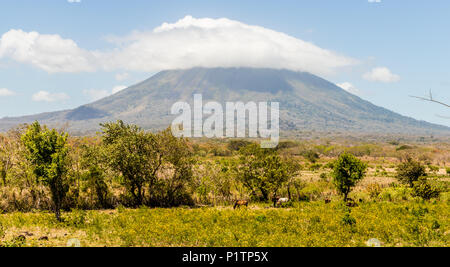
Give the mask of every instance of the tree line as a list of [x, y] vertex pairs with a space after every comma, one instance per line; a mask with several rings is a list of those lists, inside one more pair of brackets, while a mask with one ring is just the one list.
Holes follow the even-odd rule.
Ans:
[[[29, 190], [32, 201], [53, 210], [57, 219], [61, 221], [61, 210], [69, 210], [73, 208], [89, 209], [107, 209], [122, 205], [129, 207], [147, 206], [152, 207], [171, 207], [196, 204], [194, 197], [207, 199], [211, 194], [223, 197], [230, 202], [249, 196], [252, 200], [267, 202], [286, 193], [289, 199], [295, 199], [294, 190], [298, 192], [301, 164], [291, 157], [282, 156], [277, 149], [263, 149], [257, 144], [243, 140], [231, 141], [229, 147], [238, 156], [223, 160], [195, 156], [195, 147], [187, 139], [174, 137], [169, 129], [157, 133], [147, 132], [135, 125], [126, 124], [122, 121], [101, 124], [101, 131], [97, 137], [71, 138], [67, 133], [41, 125], [37, 122], [12, 130], [5, 135], [0, 135], [0, 177], [3, 188], [8, 186]], [[342, 153], [337, 160], [331, 163], [333, 183], [337, 192], [341, 194], [346, 202], [352, 189], [366, 175], [367, 165], [350, 153]], [[423, 178], [426, 174], [423, 166], [409, 158], [398, 170], [398, 180], [420, 190], [436, 195]], [[14, 194], [11, 202], [20, 209], [20, 202]], [[81, 195], [88, 195], [90, 205], [81, 200]], [[316, 160], [319, 155], [308, 154], [306, 158]], [[42, 195], [50, 195], [48, 203], [44, 203]], [[239, 192], [237, 196], [232, 194], [233, 190]]]

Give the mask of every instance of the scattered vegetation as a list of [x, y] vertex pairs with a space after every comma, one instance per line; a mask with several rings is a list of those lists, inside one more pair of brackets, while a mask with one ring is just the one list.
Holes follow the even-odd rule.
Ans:
[[[61, 131], [50, 129], [37, 123], [20, 127], [0, 136], [0, 246], [65, 246], [69, 237], [81, 240], [83, 246], [363, 246], [373, 237], [381, 240], [384, 246], [448, 246], [448, 215], [450, 172], [450, 146], [446, 143], [425, 143], [426, 137], [410, 144], [408, 149], [397, 149], [404, 140], [390, 144], [386, 141], [370, 143], [348, 139], [331, 141], [326, 139], [299, 141], [283, 141], [277, 149], [262, 149], [257, 143], [250, 140], [187, 140], [173, 137], [169, 130], [151, 133], [119, 121], [102, 125], [102, 132], [95, 136], [72, 137]], [[273, 205], [274, 198], [280, 200], [280, 205]], [[232, 209], [236, 203], [241, 203], [240, 208]]]
[[440, 194], [440, 189], [428, 182], [429, 181], [425, 178], [420, 178], [418, 181], [414, 182], [413, 189], [413, 195], [419, 197], [420, 197], [425, 200], [429, 200], [433, 198], [438, 198]]
[[80, 241], [81, 246], [138, 246], [227, 247], [279, 247], [292, 246], [309, 247], [359, 246], [364, 247], [369, 239], [376, 238], [386, 247], [397, 246], [448, 246], [449, 230], [449, 209], [447, 204], [426, 202], [422, 203], [409, 202], [391, 203], [364, 203], [349, 212], [339, 201], [329, 204], [314, 202], [301, 202], [288, 209], [280, 208], [276, 209], [260, 204], [241, 209], [207, 207], [194, 209], [182, 208], [164, 209], [160, 208], [152, 209], [146, 208], [130, 209], [120, 208], [110, 211], [74, 211], [70, 213], [63, 213], [64, 223], [59, 223], [47, 213], [13, 213], [0, 216], [0, 224], [4, 226], [7, 233], [1, 242], [0, 246], [67, 246], [68, 240], [75, 238]]
[[418, 181], [420, 177], [426, 176], [426, 171], [425, 166], [423, 166], [420, 162], [416, 161], [409, 157], [408, 157], [406, 161], [399, 165], [397, 169], [397, 178], [399, 181], [412, 187], [414, 186], [414, 182]]

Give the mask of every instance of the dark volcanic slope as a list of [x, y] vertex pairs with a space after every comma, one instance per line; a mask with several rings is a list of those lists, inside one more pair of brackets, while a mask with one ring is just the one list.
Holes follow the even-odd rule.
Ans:
[[99, 123], [114, 120], [121, 119], [129, 123], [135, 123], [147, 129], [162, 128], [169, 126], [174, 117], [169, 115], [171, 106], [179, 100], [192, 102], [193, 94], [198, 93], [203, 94], [204, 101], [212, 100], [220, 102], [233, 101], [280, 101], [280, 117], [282, 130], [345, 131], [367, 133], [403, 133], [412, 134], [439, 133], [450, 134], [450, 128], [408, 118], [372, 104], [343, 90], [330, 82], [310, 74], [284, 70], [239, 68], [193, 68], [195, 69], [163, 71], [145, 81], [104, 99], [72, 110], [42, 114], [17, 118], [5, 118], [0, 120], [0, 130], [6, 130], [20, 123], [29, 123], [36, 120], [54, 126], [68, 123], [72, 133], [84, 133], [99, 130]]

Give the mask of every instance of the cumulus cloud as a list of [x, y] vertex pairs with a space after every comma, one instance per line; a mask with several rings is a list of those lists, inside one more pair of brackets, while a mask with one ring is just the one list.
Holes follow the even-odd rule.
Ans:
[[64, 101], [69, 99], [69, 97], [67, 94], [63, 93], [52, 93], [45, 91], [39, 91], [39, 92], [33, 95], [32, 97], [33, 101], [40, 102], [49, 102]]
[[165, 69], [179, 69], [195, 67], [252, 67], [283, 68], [298, 71], [307, 71], [319, 75], [332, 73], [340, 68], [349, 66], [359, 63], [355, 59], [347, 57], [286, 34], [258, 26], [249, 25], [225, 18], [217, 19], [203, 18], [199, 19], [187, 16], [174, 23], [165, 23], [151, 31], [145, 32], [136, 31], [127, 36], [121, 37], [110, 37], [109, 41], [114, 42], [115, 48], [108, 50], [90, 51], [82, 49], [72, 40], [63, 38], [57, 35], [44, 35], [34, 32], [27, 33], [20, 30], [12, 30], [3, 35], [0, 41], [0, 57], [9, 57], [21, 62], [31, 64], [49, 72], [76, 72], [100, 70], [113, 71], [140, 71], [153, 72]]
[[391, 70], [385, 67], [378, 67], [373, 69], [369, 72], [363, 75], [363, 78], [369, 81], [380, 82], [389, 83], [396, 82], [400, 80], [400, 76], [392, 73]]
[[90, 61], [93, 60], [94, 55], [90, 52], [80, 49], [74, 41], [69, 39], [64, 39], [58, 35], [47, 35], [34, 32], [25, 32], [21, 30], [11, 30], [1, 36], [0, 43], [0, 58], [8, 57], [19, 62], [33, 65], [50, 73], [59, 72], [72, 72], [93, 71], [94, 67]]
[[100, 100], [101, 99], [117, 93], [127, 88], [127, 86], [119, 85], [117, 86], [115, 86], [111, 91], [105, 90], [97, 90], [93, 89], [89, 90], [83, 90], [83, 94], [89, 98], [92, 101]]
[[81, 3], [81, 0], [67, 0], [68, 3]]
[[368, 0], [369, 3], [381, 3], [381, 0]]
[[12, 91], [6, 88], [0, 88], [0, 97], [3, 97], [15, 95], [16, 94]]
[[335, 84], [338, 86], [348, 92], [356, 95], [357, 94], [360, 92], [354, 85], [348, 82], [343, 82], [345, 83], [341, 83]]

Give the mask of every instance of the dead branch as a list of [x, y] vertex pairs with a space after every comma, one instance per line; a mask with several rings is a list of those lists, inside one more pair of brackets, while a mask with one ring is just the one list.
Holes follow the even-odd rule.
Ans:
[[426, 101], [436, 103], [450, 108], [450, 105], [434, 99], [432, 93], [430, 89], [430, 94], [429, 98], [426, 97], [412, 96], [411, 97]]

